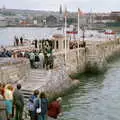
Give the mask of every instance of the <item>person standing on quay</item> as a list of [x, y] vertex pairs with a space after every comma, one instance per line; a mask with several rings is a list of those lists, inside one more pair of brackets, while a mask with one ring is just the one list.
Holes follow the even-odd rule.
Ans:
[[7, 120], [6, 107], [5, 103], [4, 98], [2, 95], [2, 89], [0, 87], [0, 120]]
[[19, 41], [18, 37], [15, 36], [15, 41], [14, 45], [18, 46], [19, 45]]
[[39, 90], [35, 90], [33, 94], [33, 95], [30, 96], [28, 104], [28, 108], [30, 117], [31, 120], [36, 120], [37, 118], [35, 106], [35, 103], [38, 98], [39, 92]]
[[44, 92], [41, 92], [40, 96], [41, 102], [41, 112], [39, 116], [38, 120], [47, 120], [47, 116], [48, 106], [48, 98], [47, 100], [46, 96]]
[[20, 44], [23, 45], [23, 37], [21, 35], [20, 40]]
[[37, 42], [38, 42], [36, 38], [35, 43], [35, 48], [37, 48]]
[[20, 90], [21, 88], [21, 84], [17, 84], [17, 88], [15, 90], [13, 94], [13, 103], [16, 109], [16, 111], [15, 120], [22, 120], [23, 111], [24, 107], [24, 98]]
[[13, 91], [12, 93], [13, 89], [13, 88], [11, 84], [7, 84], [5, 87], [4, 98], [5, 96], [5, 103], [7, 110], [7, 116], [8, 120], [10, 120], [12, 118], [12, 114], [13, 102]]

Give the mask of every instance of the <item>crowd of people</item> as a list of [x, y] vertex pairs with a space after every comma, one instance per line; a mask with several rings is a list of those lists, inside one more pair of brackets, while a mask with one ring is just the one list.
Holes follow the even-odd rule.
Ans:
[[[70, 49], [73, 49], [78, 48], [78, 44], [77, 41], [70, 41], [69, 45]], [[79, 48], [82, 47], [84, 47], [85, 49], [86, 45], [86, 42], [84, 41], [81, 42], [83, 43], [79, 43]]]
[[22, 120], [22, 116], [24, 105], [24, 98], [20, 91], [21, 87], [21, 86], [19, 83], [16, 88], [16, 89], [10, 84], [4, 84], [0, 83], [0, 102], [1, 100], [0, 109], [0, 120], [13, 120], [12, 118], [16, 117], [15, 118], [15, 120]]
[[1, 47], [0, 53], [0, 57], [12, 57], [12, 53], [14, 52], [7, 50], [3, 47], [2, 49]]
[[57, 120], [62, 114], [61, 106], [62, 98], [60, 97], [58, 98], [54, 101], [50, 103], [48, 103], [48, 100], [45, 93], [43, 92], [40, 93], [39, 90], [35, 90], [33, 94], [33, 96], [32, 94], [25, 105], [25, 103], [24, 96], [21, 91], [21, 84], [17, 84], [16, 88], [15, 88], [10, 84], [4, 84], [0, 83], [0, 120], [23, 120], [23, 114], [24, 106], [26, 105], [27, 107], [28, 112], [31, 120]]
[[43, 50], [38, 50], [34, 49], [28, 50], [22, 50], [16, 51], [12, 50], [8, 50], [3, 47], [2, 49], [1, 47], [0, 53], [0, 57], [7, 57], [18, 58], [22, 57], [23, 58], [28, 58], [30, 61], [31, 68], [37, 68], [44, 69], [42, 68], [48, 69], [52, 69], [53, 67], [53, 65], [54, 61], [53, 56], [51, 51]]
[[37, 51], [35, 50], [31, 52], [30, 51], [29, 58], [31, 66], [31, 68], [37, 68], [44, 69], [42, 68], [49, 69], [53, 69], [53, 67], [54, 59], [52, 54], [47, 52], [41, 51]]

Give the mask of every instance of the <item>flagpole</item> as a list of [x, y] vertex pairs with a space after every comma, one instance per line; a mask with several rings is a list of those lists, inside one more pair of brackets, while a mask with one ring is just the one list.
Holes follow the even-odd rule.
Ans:
[[67, 25], [67, 17], [66, 13], [67, 11], [65, 9], [65, 32], [64, 30], [65, 36], [65, 66], [66, 64], [67, 57], [66, 54], [66, 49], [67, 37], [66, 33], [67, 29], [66, 31]]
[[80, 27], [79, 29], [80, 23], [80, 12], [79, 14], [80, 11], [78, 7], [78, 59], [79, 57], [79, 42], [80, 36], [79, 38], [80, 31]]

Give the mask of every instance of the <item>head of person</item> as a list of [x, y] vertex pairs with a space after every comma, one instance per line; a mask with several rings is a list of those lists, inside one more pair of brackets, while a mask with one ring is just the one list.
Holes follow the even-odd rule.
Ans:
[[17, 84], [17, 89], [20, 90], [21, 88], [21, 84]]
[[12, 85], [9, 85], [7, 88], [8, 90], [13, 91], [13, 89]]
[[6, 84], [4, 83], [2, 83], [2, 87], [4, 88]]
[[41, 92], [40, 97], [41, 98], [46, 98], [46, 96], [44, 92]]
[[60, 103], [62, 102], [62, 98], [60, 97], [59, 97], [55, 100]]
[[0, 83], [0, 87], [2, 87], [2, 83]]
[[35, 90], [34, 93], [35, 96], [38, 96], [39, 94], [39, 90]]
[[2, 89], [0, 87], [0, 95], [2, 95]]

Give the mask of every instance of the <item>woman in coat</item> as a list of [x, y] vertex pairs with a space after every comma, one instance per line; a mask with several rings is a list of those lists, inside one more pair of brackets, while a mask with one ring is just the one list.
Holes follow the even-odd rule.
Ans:
[[3, 96], [2, 95], [2, 91], [0, 89], [0, 120], [7, 120], [6, 109], [6, 108]]

